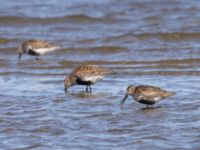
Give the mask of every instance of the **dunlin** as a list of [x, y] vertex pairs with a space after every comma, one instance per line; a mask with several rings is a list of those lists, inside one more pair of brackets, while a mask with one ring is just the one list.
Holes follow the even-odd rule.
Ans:
[[161, 100], [166, 98], [175, 94], [176, 93], [172, 92], [166, 91], [160, 88], [152, 86], [147, 85], [143, 85], [137, 86], [130, 85], [127, 89], [126, 95], [125, 96], [122, 100], [120, 104], [122, 106], [124, 102], [125, 102], [129, 95], [133, 97], [135, 100], [136, 101], [143, 104], [146, 104], [148, 109], [149, 104], [150, 105], [152, 105], [160, 101]]
[[86, 66], [82, 66], [76, 67], [70, 75], [66, 77], [64, 81], [65, 90], [66, 92], [68, 88], [74, 85], [85, 85], [86, 87], [86, 92], [91, 92], [92, 90], [91, 85], [96, 83], [98, 81], [103, 79], [105, 75], [106, 75], [111, 72], [109, 71], [104, 68], [98, 67], [100, 66], [88, 65], [84, 65]]
[[37, 57], [45, 54], [56, 50], [60, 48], [59, 46], [53, 44], [43, 40], [28, 40], [24, 42], [18, 47], [18, 48], [19, 60], [21, 59], [22, 54], [26, 53], [27, 54], [31, 55], [36, 56], [36, 60], [37, 59], [39, 58]]

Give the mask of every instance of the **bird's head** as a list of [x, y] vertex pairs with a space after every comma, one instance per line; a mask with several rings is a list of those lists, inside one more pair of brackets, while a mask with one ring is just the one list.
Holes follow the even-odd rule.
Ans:
[[135, 90], [136, 86], [132, 85], [128, 86], [126, 94], [129, 95], [133, 94]]
[[64, 84], [65, 90], [67, 93], [67, 89], [72, 86], [76, 84], [76, 77], [74, 75], [71, 75], [67, 76], [64, 80]]
[[129, 85], [131, 86], [128, 86], [126, 93], [124, 97], [120, 103], [121, 107], [122, 106], [128, 97], [128, 96], [133, 94], [136, 88], [137, 87], [133, 85]]

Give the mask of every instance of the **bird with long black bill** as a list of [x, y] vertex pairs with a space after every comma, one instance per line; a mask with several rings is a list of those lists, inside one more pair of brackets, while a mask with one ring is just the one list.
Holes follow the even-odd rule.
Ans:
[[166, 98], [175, 94], [175, 92], [172, 92], [161, 89], [161, 88], [148, 85], [141, 85], [137, 86], [131, 85], [129, 87], [128, 85], [127, 91], [124, 98], [122, 100], [120, 104], [122, 106], [128, 97], [128, 96], [132, 96], [134, 100], [142, 104], [148, 105], [147, 106], [148, 109], [150, 104], [151, 106], [160, 101]]

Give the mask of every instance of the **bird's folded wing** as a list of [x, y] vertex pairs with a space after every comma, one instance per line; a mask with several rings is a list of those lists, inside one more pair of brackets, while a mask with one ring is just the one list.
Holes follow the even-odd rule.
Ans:
[[157, 89], [149, 88], [147, 91], [147, 89], [140, 92], [140, 94], [138, 96], [139, 99], [147, 99], [151, 100], [158, 99], [160, 96], [160, 91]]

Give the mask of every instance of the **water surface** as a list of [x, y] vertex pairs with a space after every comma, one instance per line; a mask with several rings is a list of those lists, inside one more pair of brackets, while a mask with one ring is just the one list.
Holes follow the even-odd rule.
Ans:
[[[200, 38], [199, 28], [200, 24], [200, 5], [198, 0], [185, 1], [177, 0], [167, 0], [163, 1], [153, 0], [128, 0], [124, 1], [110, 0], [50, 0], [45, 2], [40, 0], [30, 1], [20, 0], [16, 1], [10, 0], [2, 0], [0, 7], [0, 82], [1, 86], [0, 115], [0, 149], [7, 149], [39, 150], [60, 149], [85, 149], [89, 150], [98, 149], [128, 150], [137, 149], [191, 149], [196, 150], [200, 148], [200, 97], [199, 93], [200, 71], [200, 46], [199, 42]], [[70, 73], [73, 68], [82, 64], [93, 64], [102, 66], [112, 70], [118, 70], [115, 74], [108, 76], [102, 81], [93, 86], [93, 94], [84, 93], [84, 87], [80, 86], [72, 87], [66, 95], [64, 91], [63, 81], [65, 76]], [[155, 109], [144, 110], [144, 106], [135, 102], [129, 97], [122, 110], [118, 105], [123, 97], [128, 84], [149, 84], [177, 92], [177, 95], [157, 104], [159, 108]], [[35, 38], [46, 40], [62, 45], [62, 50], [43, 57], [37, 62], [34, 57], [22, 56], [22, 62], [18, 62], [17, 47], [23, 40]]]

